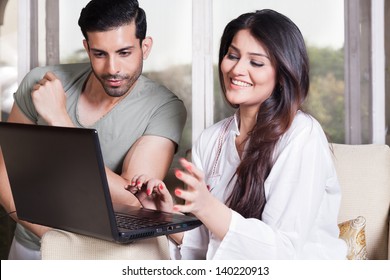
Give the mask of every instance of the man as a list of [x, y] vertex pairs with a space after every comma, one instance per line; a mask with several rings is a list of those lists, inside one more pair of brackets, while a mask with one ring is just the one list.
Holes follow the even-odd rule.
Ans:
[[[13, 122], [45, 125], [94, 128], [98, 130], [112, 201], [139, 206], [138, 200], [124, 188], [130, 184], [133, 177], [143, 174], [150, 178], [164, 179], [180, 139], [186, 118], [186, 111], [182, 102], [170, 91], [141, 75], [143, 62], [149, 55], [153, 43], [152, 38], [146, 36], [146, 19], [144, 11], [138, 6], [137, 0], [93, 0], [80, 12], [79, 25], [85, 38], [83, 43], [91, 64], [58, 65], [33, 69], [24, 79], [14, 96], [15, 103], [11, 111], [8, 121]], [[16, 214], [11, 214], [18, 223], [10, 253], [9, 259], [33, 259], [40, 258], [39, 239], [49, 228], [18, 220]], [[0, 183], [1, 193], [0, 202], [8, 212], [13, 212], [15, 208], [2, 156], [0, 153]]]

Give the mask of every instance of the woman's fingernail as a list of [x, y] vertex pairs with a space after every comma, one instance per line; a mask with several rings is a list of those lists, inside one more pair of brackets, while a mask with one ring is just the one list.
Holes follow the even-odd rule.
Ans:
[[137, 184], [137, 185], [141, 185], [141, 183], [138, 179]]
[[179, 211], [179, 207], [175, 205], [174, 207], [173, 205], [173, 210], [175, 211]]
[[175, 175], [177, 178], [181, 178], [182, 176], [182, 172], [180, 170], [176, 170], [175, 173]]
[[149, 188], [146, 193], [147, 193], [148, 197], [151, 193], [151, 190]]
[[163, 185], [162, 184], [158, 184], [160, 185], [158, 186], [160, 190], [163, 190]]
[[182, 194], [181, 190], [177, 189], [175, 189], [175, 194], [179, 196]]

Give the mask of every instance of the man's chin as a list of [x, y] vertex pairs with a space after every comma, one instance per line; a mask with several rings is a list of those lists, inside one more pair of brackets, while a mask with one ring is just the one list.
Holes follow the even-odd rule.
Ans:
[[112, 97], [121, 97], [125, 95], [128, 91], [125, 90], [118, 87], [105, 87], [105, 90], [106, 94]]

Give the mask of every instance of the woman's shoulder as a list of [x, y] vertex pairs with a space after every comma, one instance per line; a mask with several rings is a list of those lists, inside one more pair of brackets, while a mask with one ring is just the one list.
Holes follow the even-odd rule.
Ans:
[[307, 113], [300, 111], [298, 111], [289, 129], [290, 132], [297, 131], [307, 130], [314, 131], [323, 131], [323, 130], [319, 122], [311, 115]]
[[234, 116], [232, 116], [221, 120], [211, 125], [204, 130], [201, 134], [202, 137], [209, 137], [213, 135], [217, 135], [221, 133], [225, 133], [234, 129], [234, 126], [235, 120]]
[[327, 154], [329, 151], [329, 143], [325, 133], [320, 124], [314, 117], [309, 114], [299, 111], [296, 115], [290, 127], [283, 135], [279, 140], [274, 156], [278, 158], [280, 153], [286, 150], [303, 150], [313, 149], [326, 151]]
[[322, 140], [320, 141], [327, 141], [324, 131], [322, 127], [318, 121], [311, 115], [302, 111], [298, 111], [290, 127], [282, 137], [282, 142], [289, 142], [295, 139], [301, 139], [304, 141], [305, 139], [309, 139], [317, 138]]
[[224, 137], [228, 132], [232, 130], [232, 126], [235, 122], [234, 121], [234, 116], [231, 116], [215, 123], [211, 125], [202, 131], [195, 142], [195, 146], [199, 146], [203, 147], [213, 145], [220, 137]]

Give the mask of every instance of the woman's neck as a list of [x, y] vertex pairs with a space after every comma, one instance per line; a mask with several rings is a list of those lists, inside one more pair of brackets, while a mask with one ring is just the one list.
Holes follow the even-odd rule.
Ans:
[[256, 123], [257, 117], [257, 111], [252, 111], [244, 110], [240, 109], [238, 113], [239, 113], [239, 128], [240, 134], [247, 136], [250, 131], [252, 130]]
[[236, 148], [241, 159], [244, 152], [246, 144], [249, 138], [248, 137], [249, 134], [252, 130], [256, 123], [257, 113], [256, 111], [255, 113], [243, 110], [240, 109], [238, 113], [239, 121], [239, 125], [238, 123], [240, 133], [236, 138], [235, 140]]

